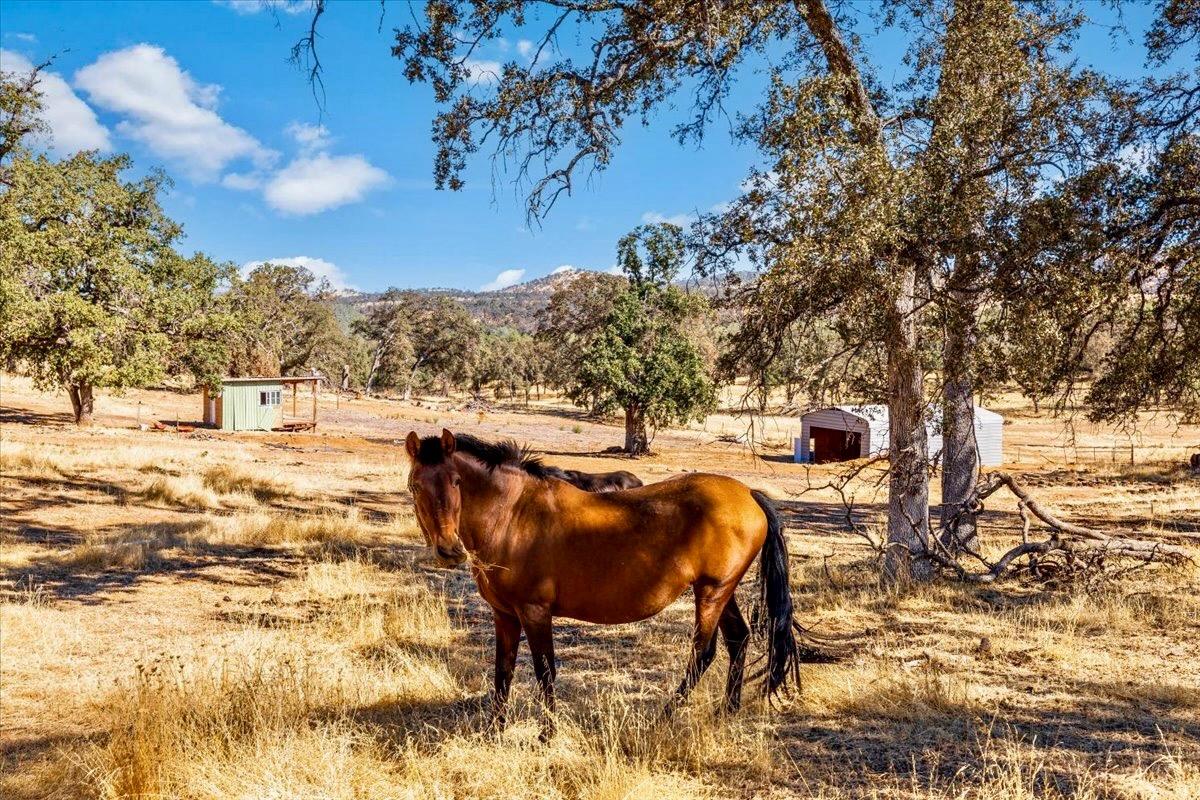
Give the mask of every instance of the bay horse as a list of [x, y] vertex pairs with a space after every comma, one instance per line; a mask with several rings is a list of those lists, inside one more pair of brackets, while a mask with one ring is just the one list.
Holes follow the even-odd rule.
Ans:
[[623, 470], [599, 473], [590, 473], [577, 470], [569, 470], [551, 466], [545, 466], [546, 476], [563, 480], [584, 491], [595, 493], [599, 492], [616, 491], [644, 486], [642, 480], [631, 472]]
[[491, 443], [444, 429], [440, 437], [408, 434], [405, 447], [411, 462], [409, 484], [419, 525], [440, 566], [453, 568], [468, 560], [480, 594], [493, 610], [496, 640], [492, 723], [502, 728], [521, 634], [525, 633], [548, 719], [542, 726], [542, 739], [553, 736], [555, 662], [552, 623], [555, 616], [602, 624], [630, 623], [658, 615], [691, 585], [695, 600], [694, 628], [686, 669], [667, 711], [686, 698], [715, 656], [718, 628], [730, 656], [723, 707], [732, 712], [740, 706], [750, 629], [737, 605], [735, 591], [756, 555], [761, 552], [759, 606], [753, 618], [767, 641], [766, 688], [768, 695], [799, 679], [800, 652], [795, 639], [787, 553], [780, 521], [768, 497], [726, 476], [693, 473], [623, 492], [588, 493], [560, 480], [548, 480], [549, 468], [512, 442]]

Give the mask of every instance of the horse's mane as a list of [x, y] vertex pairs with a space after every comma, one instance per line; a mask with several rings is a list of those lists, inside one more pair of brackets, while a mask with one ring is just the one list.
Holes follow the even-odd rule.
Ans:
[[[539, 456], [535, 455], [512, 440], [505, 440], [497, 442], [488, 442], [468, 434], [455, 434], [456, 450], [469, 455], [483, 463], [489, 470], [506, 465], [517, 467], [533, 477], [541, 479], [554, 476], [554, 468], [544, 464]], [[436, 436], [422, 437], [417, 459], [421, 464], [434, 465], [442, 462], [445, 458], [440, 437]]]

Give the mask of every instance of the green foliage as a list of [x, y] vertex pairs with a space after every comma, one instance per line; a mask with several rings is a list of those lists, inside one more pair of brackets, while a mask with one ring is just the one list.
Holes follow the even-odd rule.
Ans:
[[[547, 383], [562, 388], [578, 384], [578, 369], [595, 337], [602, 328], [617, 299], [627, 289], [627, 282], [624, 278], [602, 273], [585, 272], [573, 275], [558, 286], [551, 296], [548, 305], [540, 314], [536, 339], [551, 355], [545, 365], [544, 372]], [[576, 396], [587, 396], [587, 400], [575, 401], [595, 412], [594, 391], [584, 391]]]
[[1178, 409], [1189, 419], [1200, 419], [1200, 167], [1200, 134], [1186, 133], [1173, 139], [1145, 173], [1132, 176], [1122, 187], [1122, 209], [1133, 206], [1126, 232], [1102, 251], [1104, 258], [1124, 268], [1108, 284], [1109, 294], [1121, 298], [1090, 317], [1108, 325], [1115, 342], [1102, 361], [1085, 399], [1092, 419], [1126, 419], [1140, 409], [1164, 405]]
[[131, 164], [127, 156], [104, 158], [84, 152], [57, 163], [43, 157], [17, 156], [8, 172], [9, 184], [0, 203], [0, 291], [3, 358], [22, 361], [39, 387], [87, 394], [87, 408], [75, 408], [81, 422], [90, 412], [91, 387], [126, 388], [159, 380], [184, 359], [178, 338], [202, 325], [220, 269], [202, 256], [183, 260], [171, 249], [181, 229], [163, 213], [157, 197], [166, 180], [159, 172], [132, 182], [121, 177]]
[[398, 386], [408, 379], [414, 362], [411, 319], [411, 312], [416, 299], [415, 293], [401, 291], [393, 288], [371, 302], [366, 308], [362, 316], [352, 324], [352, 330], [366, 341], [370, 354], [370, 363], [364, 383], [367, 392], [373, 391], [377, 386]]
[[[683, 252], [682, 232], [676, 225], [642, 226], [620, 240], [617, 260], [627, 278], [625, 287], [600, 301], [573, 286], [551, 300], [550, 318], [559, 329], [570, 319], [571, 333], [559, 342], [558, 363], [571, 366], [562, 376], [562, 386], [573, 402], [603, 415], [621, 409], [626, 415], [626, 450], [643, 453], [648, 446], [647, 426], [654, 429], [702, 418], [715, 407], [716, 392], [709, 368], [694, 332], [707, 313], [709, 307], [704, 297], [685, 293], [671, 283], [679, 273]], [[586, 302], [575, 306], [565, 294]]]
[[509, 398], [515, 397], [523, 389], [527, 396], [532, 387], [544, 381], [545, 363], [545, 347], [528, 334], [508, 329], [496, 331], [484, 331], [474, 354], [471, 382], [473, 390], [480, 391], [485, 385], [496, 385], [497, 389], [503, 389]]
[[401, 388], [407, 397], [416, 388], [439, 388], [446, 391], [452, 386], [478, 385], [482, 329], [461, 304], [446, 296], [393, 289], [371, 301], [362, 318], [355, 323], [354, 330], [367, 340], [371, 353], [368, 388], [382, 387]]
[[40, 67], [27, 74], [0, 73], [0, 185], [9, 186], [10, 182], [4, 161], [20, 152], [29, 137], [47, 131], [47, 126], [40, 116], [42, 109], [41, 94], [38, 88]]
[[412, 336], [414, 359], [414, 372], [420, 385], [427, 386], [439, 385], [443, 390], [469, 383], [474, 353], [479, 344], [482, 331], [479, 325], [459, 303], [446, 296], [435, 296], [424, 300], [413, 309], [412, 321]]

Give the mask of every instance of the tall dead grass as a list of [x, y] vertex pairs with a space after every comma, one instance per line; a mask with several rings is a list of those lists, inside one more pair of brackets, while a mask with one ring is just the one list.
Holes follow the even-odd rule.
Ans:
[[294, 489], [273, 478], [260, 475], [229, 463], [222, 463], [209, 468], [203, 474], [202, 480], [204, 485], [211, 490], [221, 495], [238, 494], [248, 495], [260, 502], [271, 502], [295, 495]]
[[107, 713], [112, 727], [109, 742], [89, 755], [102, 794], [117, 797], [178, 796], [223, 798], [233, 796], [277, 796], [364, 797], [398, 789], [381, 745], [371, 739], [355, 716], [376, 706], [399, 709], [451, 701], [459, 694], [456, 682], [443, 665], [396, 651], [364, 661], [335, 646], [319, 647], [285, 635], [261, 634], [226, 646], [221, 653], [167, 659], [139, 667], [138, 674], [111, 698]]
[[140, 493], [141, 498], [147, 502], [187, 508], [206, 510], [221, 507], [222, 498], [195, 475], [174, 476], [160, 475], [150, 480]]
[[852, 717], [867, 721], [880, 720], [933, 723], [950, 719], [975, 717], [985, 712], [985, 707], [978, 701], [969, 683], [963, 676], [942, 671], [936, 664], [927, 661], [908, 669], [894, 662], [874, 661], [863, 664], [837, 665], [812, 672], [799, 701], [803, 710], [831, 718]]
[[346, 509], [307, 515], [283, 514], [258, 511], [206, 517], [189, 526], [167, 523], [135, 526], [113, 532], [99, 532], [86, 535], [82, 542], [52, 558], [53, 564], [60, 569], [74, 573], [90, 573], [111, 570], [136, 572], [168, 565], [172, 559], [185, 555], [200, 555], [229, 548], [296, 547], [313, 549], [318, 552], [352, 553], [358, 549], [377, 544], [381, 534], [377, 527], [364, 522], [355, 506]]
[[315, 546], [340, 550], [350, 550], [377, 542], [379, 533], [374, 527], [364, 522], [357, 507], [351, 506], [341, 510], [327, 510], [313, 514], [271, 513], [260, 511], [210, 518], [204, 529], [197, 536], [210, 545], [262, 547], [269, 546]]
[[19, 444], [6, 442], [0, 448], [0, 475], [5, 477], [44, 478], [56, 477], [61, 475], [61, 468], [58, 463], [41, 452], [37, 452]]
[[143, 526], [112, 534], [88, 534], [83, 542], [64, 553], [55, 560], [60, 568], [73, 572], [96, 572], [113, 569], [129, 571], [139, 571], [156, 565], [163, 559], [166, 551], [177, 548], [190, 549], [192, 543], [185, 537], [180, 535], [175, 525], [160, 524]]

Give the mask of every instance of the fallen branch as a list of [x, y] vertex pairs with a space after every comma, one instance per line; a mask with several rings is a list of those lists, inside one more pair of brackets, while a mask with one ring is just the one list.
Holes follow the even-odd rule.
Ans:
[[[936, 563], [956, 573], [961, 580], [978, 583], [992, 583], [1007, 572], [1022, 558], [1028, 556], [1031, 569], [1036, 567], [1038, 557], [1056, 553], [1064, 554], [1070, 565], [1101, 566], [1107, 556], [1136, 559], [1145, 562], [1183, 563], [1193, 561], [1187, 549], [1148, 539], [1152, 534], [1139, 531], [1120, 531], [1121, 535], [1114, 535], [1095, 529], [1063, 521], [1040, 505], [1012, 476], [1001, 472], [994, 472], [987, 475], [964, 506], [982, 510], [982, 501], [1004, 487], [1008, 488], [1018, 500], [1018, 506], [1022, 519], [1022, 543], [1006, 552], [994, 563], [989, 562], [983, 555], [959, 542], [960, 551], [984, 564], [985, 572], [975, 573], [965, 568], [936, 536], [929, 555]], [[1043, 541], [1030, 541], [1031, 515], [1051, 530], [1051, 537]]]

